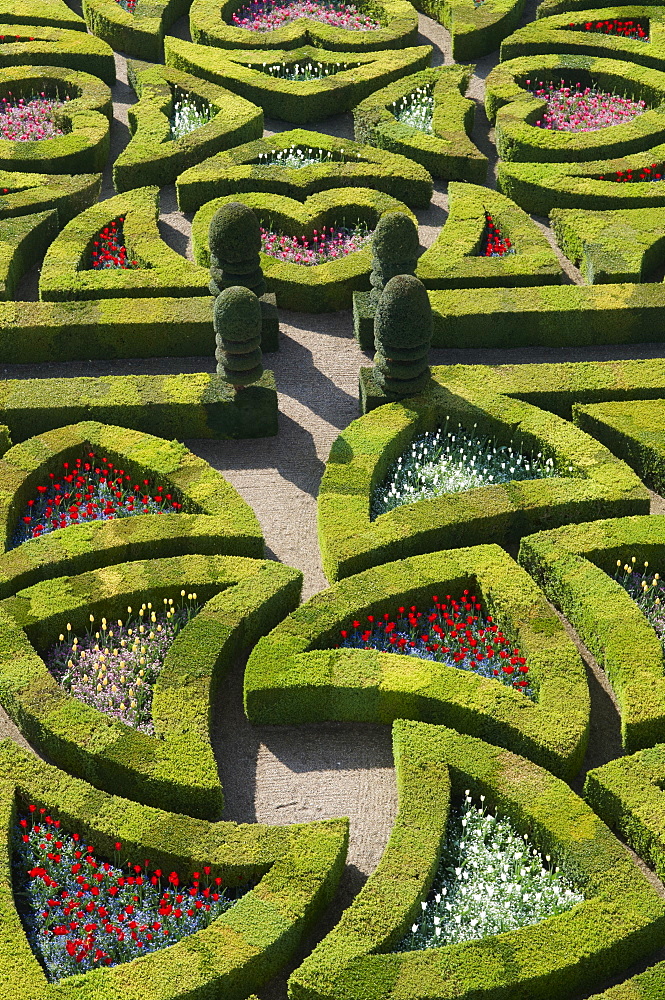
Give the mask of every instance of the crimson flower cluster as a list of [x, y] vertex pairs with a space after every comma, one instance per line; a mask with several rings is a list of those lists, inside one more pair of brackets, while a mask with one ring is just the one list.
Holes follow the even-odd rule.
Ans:
[[503, 256], [514, 254], [515, 250], [509, 238], [503, 235], [500, 226], [495, 222], [490, 214], [485, 212], [486, 226], [485, 231], [481, 245], [480, 256], [487, 257], [505, 257]]
[[649, 38], [648, 32], [644, 30], [643, 26], [639, 21], [612, 19], [592, 21], [581, 24], [570, 23], [569, 27], [573, 29], [588, 32], [608, 34], [648, 42]]
[[128, 269], [140, 267], [138, 261], [129, 259], [127, 248], [124, 242], [123, 228], [124, 216], [121, 216], [99, 232], [92, 245], [91, 258], [91, 269]]
[[477, 597], [465, 589], [459, 602], [448, 594], [443, 601], [436, 595], [432, 596], [433, 607], [426, 613], [419, 611], [416, 606], [398, 608], [396, 616], [385, 612], [382, 616], [368, 615], [365, 624], [358, 620], [353, 621], [351, 629], [345, 629], [340, 632], [341, 641], [336, 648], [371, 649], [436, 661], [494, 679], [525, 694], [532, 696], [527, 675], [529, 670], [526, 660], [490, 616], [483, 613], [482, 606]]
[[617, 171], [611, 175], [599, 175], [598, 179], [616, 182], [646, 182], [657, 181], [663, 179], [663, 166], [654, 163], [649, 166], [641, 168], [635, 168], [635, 170]]
[[62, 474], [49, 473], [49, 483], [37, 486], [35, 497], [27, 501], [24, 514], [19, 519], [10, 547], [15, 547], [25, 541], [73, 524], [94, 520], [108, 520], [140, 514], [180, 512], [183, 506], [178, 493], [165, 493], [162, 486], [156, 486], [148, 479], [132, 484], [131, 476], [126, 470], [118, 468], [106, 457], [98, 458], [94, 452], [88, 452], [84, 457], [62, 464]]
[[52, 981], [96, 968], [115, 965], [165, 947], [206, 926], [231, 906], [247, 887], [224, 889], [222, 877], [214, 877], [209, 866], [202, 867], [202, 873], [194, 872], [191, 883], [183, 883], [177, 873], [151, 869], [147, 858], [142, 864], [120, 863], [122, 842], [115, 842], [115, 865], [99, 860], [92, 845], [86, 845], [77, 833], [70, 834], [60, 830], [60, 822], [31, 804], [26, 815], [20, 816], [15, 835], [14, 870], [19, 893], [19, 908], [31, 946], [44, 965], [48, 979]]

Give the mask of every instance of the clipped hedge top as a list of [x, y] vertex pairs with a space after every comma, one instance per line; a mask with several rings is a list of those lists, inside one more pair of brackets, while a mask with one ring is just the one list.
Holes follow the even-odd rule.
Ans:
[[114, 85], [116, 78], [114, 57], [111, 47], [101, 40], [81, 30], [69, 30], [65, 27], [42, 26], [35, 24], [22, 28], [5, 20], [4, 4], [0, 9], [0, 38], [2, 42], [1, 62], [3, 67], [33, 65], [54, 65], [92, 72], [109, 85]]

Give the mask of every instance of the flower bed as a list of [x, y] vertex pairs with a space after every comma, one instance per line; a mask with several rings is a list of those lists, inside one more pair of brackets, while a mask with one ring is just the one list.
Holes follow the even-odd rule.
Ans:
[[582, 24], [569, 23], [569, 27], [574, 30], [620, 37], [649, 42], [649, 22], [629, 19], [624, 20], [614, 18], [589, 21]]
[[665, 605], [662, 600], [665, 596], [665, 589], [659, 573], [648, 573], [649, 561], [645, 560], [641, 571], [636, 568], [636, 557], [632, 556], [630, 560], [622, 564], [622, 559], [617, 559], [617, 570], [614, 577], [636, 603], [654, 629], [665, 651]]
[[541, 479], [559, 475], [552, 457], [544, 457], [542, 452], [527, 454], [510, 444], [502, 445], [487, 437], [466, 429], [460, 423], [450, 431], [448, 419], [444, 426], [416, 437], [407, 450], [392, 464], [382, 483], [373, 490], [371, 502], [371, 520], [401, 505], [448, 493], [456, 493], [483, 486], [532, 479]]
[[123, 228], [124, 218], [124, 216], [112, 221], [98, 233], [93, 245], [96, 249], [91, 250], [90, 267], [94, 270], [135, 268], [139, 266], [138, 261], [129, 259], [127, 248], [125, 244]]
[[31, 948], [44, 968], [50, 983], [100, 967], [113, 966], [169, 946], [208, 925], [232, 906], [249, 887], [224, 888], [222, 878], [207, 864], [189, 880], [181, 880], [177, 872], [151, 868], [149, 860], [121, 862], [122, 843], [116, 840], [114, 863], [98, 858], [93, 845], [86, 845], [78, 833], [69, 833], [41, 807], [31, 804], [21, 815], [13, 831], [14, 850], [12, 859], [15, 885], [19, 895], [19, 910]]
[[164, 610], [155, 611], [151, 602], [141, 604], [137, 618], [131, 618], [132, 608], [128, 607], [128, 620], [118, 619], [117, 625], [109, 625], [103, 616], [98, 630], [94, 623], [94, 616], [90, 615], [90, 626], [81, 642], [69, 629], [45, 655], [46, 665], [63, 689], [88, 705], [140, 731], [154, 735], [152, 712], [153, 688], [164, 665], [167, 653], [175, 638], [200, 609], [196, 594], [181, 590], [181, 599], [188, 598], [176, 607], [172, 598], [163, 598]]
[[321, 230], [314, 229], [312, 236], [289, 236], [261, 228], [262, 252], [281, 261], [307, 266], [314, 266], [342, 258], [351, 253], [359, 251], [370, 242], [373, 234], [367, 227], [359, 224], [355, 226], [322, 226]]
[[394, 115], [395, 119], [405, 125], [427, 134], [432, 134], [433, 130], [434, 100], [434, 83], [420, 88], [403, 97], [387, 109]]
[[583, 87], [580, 83], [568, 84], [563, 80], [558, 84], [541, 82], [534, 84], [527, 80], [527, 86], [531, 86], [530, 94], [546, 102], [546, 108], [541, 118], [534, 123], [536, 127], [558, 131], [577, 132], [587, 132], [627, 122], [641, 114], [647, 109], [646, 101], [640, 100], [635, 101], [613, 93], [607, 93], [590, 86]]
[[232, 16], [232, 24], [236, 27], [262, 32], [274, 30], [299, 18], [305, 18], [335, 27], [356, 31], [372, 31], [381, 29], [381, 23], [361, 12], [353, 3], [346, 3], [341, 0], [267, 0], [251, 0], [250, 3], [234, 12]]
[[432, 948], [476, 940], [530, 926], [557, 914], [565, 913], [584, 900], [584, 896], [573, 888], [571, 881], [552, 862], [550, 854], [543, 860], [526, 835], [520, 836], [510, 819], [493, 815], [485, 809], [485, 795], [480, 795], [480, 806], [474, 803], [470, 791], [466, 789], [463, 805], [453, 811], [448, 822], [446, 840], [436, 877], [426, 900], [421, 904], [422, 912], [396, 950], [402, 952]]
[[513, 255], [515, 250], [510, 239], [503, 234], [500, 226], [487, 211], [485, 213], [486, 228], [480, 250], [479, 256], [486, 257], [502, 257]]
[[172, 87], [172, 110], [169, 118], [170, 126], [170, 140], [178, 140], [210, 122], [213, 117], [213, 111], [208, 101], [182, 91], [177, 87]]
[[292, 63], [283, 62], [270, 65], [264, 63], [260, 71], [276, 79], [299, 82], [307, 82], [321, 80], [339, 73], [358, 68], [358, 64], [343, 62], [322, 62], [310, 59], [306, 62], [297, 61]]
[[47, 97], [44, 91], [40, 95], [27, 98], [18, 98], [12, 102], [3, 96], [0, 108], [0, 137], [14, 141], [40, 141], [64, 135], [65, 131], [56, 124], [55, 115], [58, 109], [63, 108], [69, 99], [68, 95], [62, 100], [56, 97]]
[[445, 604], [436, 596], [432, 597], [433, 605], [425, 615], [414, 605], [407, 610], [403, 605], [397, 609], [397, 613], [367, 616], [367, 625], [354, 619], [352, 632], [350, 627], [340, 631], [339, 648], [370, 649], [410, 656], [445, 664], [496, 680], [527, 695], [532, 694], [527, 677], [529, 669], [525, 658], [495, 622], [491, 615], [486, 615], [478, 598], [465, 589], [459, 601], [447, 594]]

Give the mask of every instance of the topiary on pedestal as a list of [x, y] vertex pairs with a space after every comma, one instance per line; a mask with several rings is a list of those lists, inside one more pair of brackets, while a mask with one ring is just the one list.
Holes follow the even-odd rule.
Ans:
[[406, 214], [399, 212], [384, 214], [379, 220], [372, 239], [372, 270], [369, 278], [372, 288], [369, 296], [371, 305], [376, 307], [385, 286], [392, 278], [398, 275], [414, 274], [419, 254], [419, 240], [417, 227]]
[[406, 274], [393, 277], [387, 282], [376, 307], [374, 322], [375, 343], [374, 380], [390, 399], [398, 399], [413, 395], [423, 390], [430, 378], [428, 358], [432, 335], [432, 313], [428, 294], [422, 282], [413, 275]]
[[261, 342], [262, 311], [260, 301], [253, 291], [243, 286], [230, 286], [221, 291], [214, 304], [213, 321], [216, 338], [217, 373], [238, 390], [257, 381], [263, 373]]

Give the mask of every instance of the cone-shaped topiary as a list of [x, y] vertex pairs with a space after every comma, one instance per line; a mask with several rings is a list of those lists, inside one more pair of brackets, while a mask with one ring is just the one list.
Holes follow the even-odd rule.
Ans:
[[432, 335], [432, 313], [428, 294], [422, 282], [414, 276], [406, 274], [392, 277], [383, 290], [376, 309], [374, 321], [375, 341], [374, 376], [377, 383], [390, 398], [402, 398], [418, 393], [426, 386], [430, 377], [428, 358]]
[[252, 291], [242, 286], [226, 287], [217, 297], [214, 306], [213, 320], [216, 338], [217, 373], [237, 389], [257, 381], [263, 373], [261, 342], [262, 313], [259, 299]]
[[417, 228], [408, 216], [400, 212], [393, 212], [381, 216], [372, 239], [372, 261], [370, 302], [376, 306], [386, 284], [396, 275], [411, 274], [415, 273], [419, 250], [419, 240]]
[[223, 289], [233, 286], [243, 286], [251, 290], [256, 296], [262, 296], [267, 290], [260, 262], [261, 237], [259, 220], [251, 208], [241, 202], [229, 202], [221, 207], [212, 218], [209, 229], [209, 241], [211, 268], [210, 291], [217, 296]]

